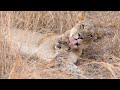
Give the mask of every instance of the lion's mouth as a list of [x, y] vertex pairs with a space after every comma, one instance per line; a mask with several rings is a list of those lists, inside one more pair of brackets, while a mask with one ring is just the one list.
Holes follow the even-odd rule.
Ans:
[[69, 37], [69, 45], [74, 48], [78, 48], [77, 47], [79, 44], [78, 40], [74, 39], [73, 37]]

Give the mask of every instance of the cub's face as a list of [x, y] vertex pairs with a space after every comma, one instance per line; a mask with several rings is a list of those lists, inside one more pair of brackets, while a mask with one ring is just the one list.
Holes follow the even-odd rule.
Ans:
[[90, 43], [92, 41], [94, 34], [91, 30], [92, 26], [91, 24], [86, 23], [82, 23], [80, 24], [79, 24], [72, 28], [70, 34], [69, 38], [70, 46], [74, 48], [76, 48], [80, 45], [84, 45]]

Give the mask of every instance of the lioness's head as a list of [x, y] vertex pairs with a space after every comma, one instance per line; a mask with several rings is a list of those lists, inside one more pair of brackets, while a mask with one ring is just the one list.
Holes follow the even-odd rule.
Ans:
[[86, 22], [82, 22], [76, 25], [76, 26], [71, 29], [69, 39], [70, 44], [73, 48], [77, 48], [79, 44], [80, 46], [82, 44], [83, 45], [87, 44], [91, 42], [94, 36], [94, 31], [93, 33], [92, 28], [95, 26], [91, 23]]

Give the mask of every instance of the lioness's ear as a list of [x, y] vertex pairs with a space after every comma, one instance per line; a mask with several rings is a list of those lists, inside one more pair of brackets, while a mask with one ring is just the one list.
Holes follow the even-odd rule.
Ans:
[[84, 21], [85, 19], [85, 11], [81, 11], [78, 15], [78, 22]]
[[79, 20], [78, 18], [79, 21], [78, 24], [73, 27], [70, 31], [70, 38], [71, 36], [78, 37], [78, 33], [82, 30], [84, 29], [84, 23], [83, 23], [85, 19], [85, 11], [81, 11], [78, 15]]

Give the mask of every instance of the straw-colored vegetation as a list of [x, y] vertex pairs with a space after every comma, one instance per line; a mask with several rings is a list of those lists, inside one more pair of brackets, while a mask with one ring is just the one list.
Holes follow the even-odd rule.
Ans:
[[[70, 75], [66, 74], [66, 73], [51, 67], [51, 64], [47, 64], [47, 65], [42, 61], [37, 58], [21, 57], [19, 53], [19, 50], [16, 49], [16, 51], [11, 48], [10, 47], [11, 43], [7, 43], [6, 37], [5, 36], [10, 33], [8, 33], [9, 29], [13, 28], [15, 29], [19, 29], [29, 31], [27, 30], [34, 31], [40, 33], [54, 33], [61, 34], [70, 29], [77, 24], [81, 20], [80, 17], [80, 11], [0, 11], [0, 78], [10, 78], [8, 79], [15, 78], [33, 78], [37, 79], [50, 78], [59, 78], [57, 79], [66, 78], [77, 78], [77, 77]], [[95, 43], [90, 44], [87, 49], [83, 50], [82, 56], [81, 57], [87, 60], [79, 60], [79, 64], [78, 67], [80, 68], [81, 72], [81, 76], [84, 78], [100, 78], [98, 79], [109, 78], [111, 79], [116, 78], [120, 78], [120, 36], [119, 38], [120, 30], [120, 12], [118, 11], [87, 11], [85, 20], [87, 21], [91, 21], [94, 25], [96, 27], [94, 31], [96, 31], [104, 34], [105, 35], [103, 39], [95, 39], [98, 40], [93, 42]]]

